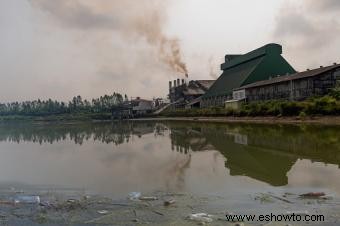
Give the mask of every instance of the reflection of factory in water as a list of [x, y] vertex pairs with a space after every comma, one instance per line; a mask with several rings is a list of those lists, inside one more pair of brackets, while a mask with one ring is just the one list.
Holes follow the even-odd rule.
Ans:
[[246, 176], [276, 186], [282, 186], [288, 183], [287, 174], [299, 159], [306, 159], [327, 164], [340, 165], [340, 132], [339, 127], [327, 127], [309, 126], [299, 127], [295, 126], [257, 125], [217, 124], [169, 122], [163, 123], [143, 122], [115, 123], [109, 124], [93, 123], [80, 126], [71, 124], [62, 126], [52, 125], [48, 126], [36, 125], [23, 129], [19, 126], [14, 127], [9, 124], [3, 125], [0, 135], [0, 141], [14, 142], [18, 143], [23, 142], [52, 143], [70, 139], [81, 146], [84, 141], [91, 139], [102, 142], [118, 145], [131, 142], [145, 136], [159, 136], [170, 137], [171, 143], [167, 148], [179, 153], [177, 162], [171, 162], [174, 166], [170, 169], [185, 169], [190, 163], [190, 158], [194, 156], [192, 152], [207, 151], [218, 151], [226, 158], [225, 167], [229, 169], [229, 174], [233, 176]]
[[[289, 126], [283, 127], [271, 126], [264, 128], [260, 126], [245, 127], [239, 126], [215, 125], [204, 125], [194, 124], [185, 126], [179, 123], [172, 123], [168, 125], [171, 131], [172, 148], [181, 152], [215, 150], [220, 152], [226, 157], [225, 167], [229, 169], [232, 176], [247, 176], [257, 180], [265, 182], [274, 186], [283, 186], [288, 184], [288, 178], [287, 174], [298, 159], [309, 159], [313, 161], [340, 165], [340, 148], [339, 141], [334, 143], [334, 137], [330, 137], [330, 140], [321, 140], [308, 134], [308, 129], [301, 133], [298, 127]], [[315, 134], [316, 128], [311, 128], [311, 134]], [[338, 131], [332, 131], [335, 135], [340, 135]]]
[[209, 144], [204, 136], [202, 136], [202, 132], [200, 128], [194, 127], [187, 127], [187, 128], [183, 130], [183, 128], [170, 127], [170, 134], [172, 150], [175, 150], [186, 154], [195, 151], [214, 150], [214, 147]]

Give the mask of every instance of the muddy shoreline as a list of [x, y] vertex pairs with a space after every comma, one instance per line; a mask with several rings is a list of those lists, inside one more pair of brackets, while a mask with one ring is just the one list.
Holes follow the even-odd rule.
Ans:
[[[337, 225], [338, 219], [338, 199], [333, 197], [312, 197], [302, 198], [298, 195], [290, 193], [281, 194], [268, 192], [252, 193], [246, 197], [248, 205], [257, 208], [248, 208], [236, 209], [230, 208], [230, 198], [215, 195], [199, 196], [188, 193], [155, 192], [143, 197], [133, 198], [127, 194], [127, 198], [115, 199], [99, 195], [89, 194], [77, 191], [33, 190], [24, 192], [13, 190], [1, 190], [0, 217], [0, 223], [6, 225], [80, 225], [193, 225], [228, 225], [232, 226], [241, 225], [273, 225], [277, 226], [292, 225]], [[310, 214], [325, 216], [324, 221], [316, 222], [289, 222], [285, 222], [265, 221], [261, 222], [253, 221], [238, 222], [229, 220], [225, 215], [250, 214], [255, 215], [273, 213], [279, 215], [286, 215], [294, 212], [302, 216]], [[12, 201], [21, 197], [40, 197], [34, 201], [27, 202], [27, 198], [16, 202]], [[200, 218], [195, 215], [206, 214], [206, 217]], [[166, 200], [174, 200], [169, 205]]]

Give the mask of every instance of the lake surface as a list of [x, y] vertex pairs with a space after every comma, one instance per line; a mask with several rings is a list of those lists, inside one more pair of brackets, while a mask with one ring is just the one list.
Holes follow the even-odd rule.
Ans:
[[250, 202], [255, 194], [263, 192], [284, 193], [324, 192], [333, 197], [340, 197], [340, 127], [303, 125], [299, 126], [285, 125], [266, 125], [172, 122], [112, 122], [114, 123], [52, 124], [0, 124], [0, 186], [5, 187], [14, 187], [22, 189], [36, 187], [72, 189], [82, 189], [90, 193], [100, 194], [116, 198], [125, 198], [129, 192], [138, 191], [144, 193], [161, 192], [186, 192], [194, 195], [223, 197], [228, 200], [228, 208], [248, 210], [259, 204]]

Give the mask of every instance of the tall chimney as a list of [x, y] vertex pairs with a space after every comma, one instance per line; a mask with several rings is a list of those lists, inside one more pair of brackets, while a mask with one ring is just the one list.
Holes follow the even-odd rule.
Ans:
[[169, 81], [169, 90], [171, 90], [172, 86], [172, 81]]
[[180, 79], [177, 79], [177, 86], [180, 86]]
[[176, 87], [177, 86], [176, 81], [175, 79], [174, 81], [174, 87]]
[[183, 78], [182, 80], [182, 85], [186, 84], [185, 83], [185, 80]]

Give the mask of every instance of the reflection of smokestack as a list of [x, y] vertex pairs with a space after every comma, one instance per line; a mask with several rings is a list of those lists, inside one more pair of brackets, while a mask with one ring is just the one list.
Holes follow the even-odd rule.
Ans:
[[176, 80], [174, 80], [174, 87], [178, 86], [176, 84]]

